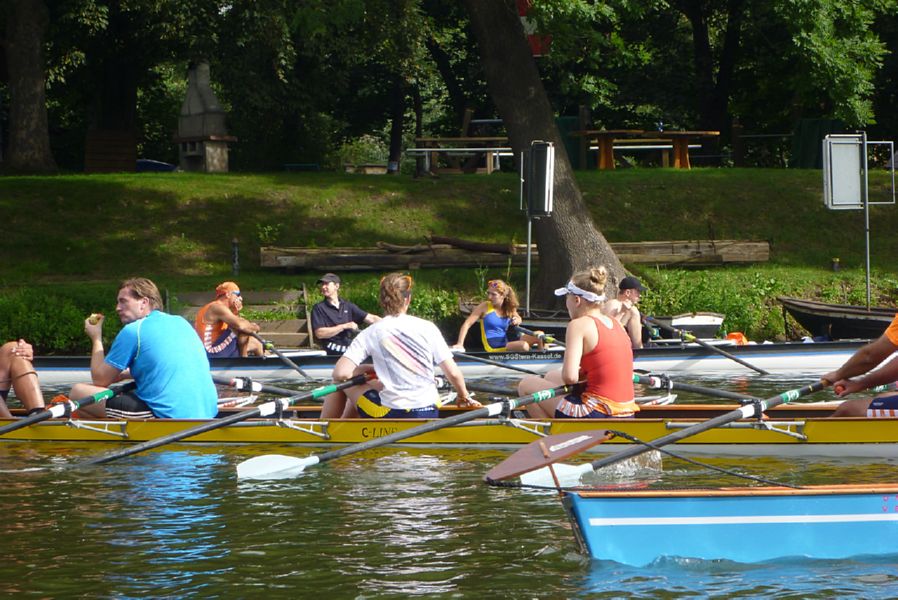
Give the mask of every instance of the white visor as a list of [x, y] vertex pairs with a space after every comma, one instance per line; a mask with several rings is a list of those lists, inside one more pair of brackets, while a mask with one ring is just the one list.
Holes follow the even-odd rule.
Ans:
[[566, 286], [561, 288], [557, 288], [554, 292], [556, 296], [564, 296], [568, 294], [573, 294], [581, 297], [590, 302], [596, 303], [605, 301], [606, 299], [604, 294], [600, 295], [593, 292], [587, 291], [580, 288], [571, 282], [568, 282]]

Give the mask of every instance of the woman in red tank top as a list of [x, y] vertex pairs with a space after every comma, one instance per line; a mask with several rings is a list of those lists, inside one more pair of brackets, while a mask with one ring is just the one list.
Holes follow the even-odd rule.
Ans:
[[632, 379], [633, 357], [630, 339], [618, 321], [601, 313], [605, 298], [603, 292], [607, 278], [605, 267], [597, 267], [574, 275], [566, 286], [555, 291], [556, 296], [566, 296], [566, 306], [571, 318], [566, 331], [566, 346], [562, 369], [548, 372], [545, 377], [531, 376], [523, 378], [518, 387], [520, 395], [528, 395], [540, 390], [586, 380], [586, 388], [582, 393], [569, 395], [563, 398], [552, 398], [527, 407], [530, 416], [536, 418], [587, 418], [632, 417], [639, 409], [635, 402]]

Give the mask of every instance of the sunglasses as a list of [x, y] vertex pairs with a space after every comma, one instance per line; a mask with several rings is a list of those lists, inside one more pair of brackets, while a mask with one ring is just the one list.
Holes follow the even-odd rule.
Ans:
[[231, 294], [238, 297], [241, 297], [242, 295], [240, 291], [232, 291]]

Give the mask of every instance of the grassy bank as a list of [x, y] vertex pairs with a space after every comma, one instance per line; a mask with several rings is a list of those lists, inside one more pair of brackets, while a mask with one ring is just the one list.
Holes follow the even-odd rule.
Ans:
[[[5, 258], [0, 263], [0, 339], [22, 334], [39, 339], [47, 351], [81, 343], [80, 322], [72, 336], [50, 334], [59, 318], [94, 311], [99, 301], [109, 310], [117, 280], [135, 274], [147, 275], [171, 290], [209, 290], [220, 280], [232, 277], [232, 239], [238, 239], [240, 251], [240, 284], [247, 288], [294, 288], [300, 280], [313, 285], [317, 273], [286, 274], [259, 268], [260, 245], [368, 246], [380, 241], [415, 245], [430, 233], [496, 242], [525, 241], [527, 225], [519, 208], [517, 176], [505, 173], [488, 176], [448, 176], [435, 179], [314, 173], [238, 175], [203, 175], [179, 173], [0, 178], [0, 219], [4, 224]], [[737, 238], [767, 240], [771, 245], [771, 262], [747, 267], [697, 270], [633, 268], [652, 287], [644, 301], [646, 312], [660, 314], [690, 310], [716, 310], [727, 314], [727, 328], [746, 331], [755, 338], [783, 334], [782, 318], [773, 296], [784, 293], [857, 303], [864, 300], [864, 228], [862, 211], [828, 211], [822, 204], [820, 171], [741, 169], [636, 169], [611, 172], [581, 172], [577, 177], [596, 223], [610, 241]], [[442, 319], [454, 313], [456, 294], [479, 295], [484, 279], [501, 275], [523, 284], [523, 273], [437, 270], [415, 273], [421, 287], [419, 314]], [[871, 234], [876, 304], [894, 304], [898, 269], [893, 261], [898, 243], [890, 234], [898, 223], [896, 206], [871, 207]], [[375, 277], [370, 274], [348, 274], [348, 295], [373, 309]], [[871, 181], [874, 197], [882, 197], [886, 174], [874, 173]], [[842, 271], [831, 272], [831, 258], [840, 257]]]

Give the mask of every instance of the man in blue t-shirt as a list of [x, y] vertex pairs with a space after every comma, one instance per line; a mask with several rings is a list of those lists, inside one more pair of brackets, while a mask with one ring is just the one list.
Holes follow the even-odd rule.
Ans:
[[152, 281], [144, 278], [134, 278], [123, 281], [118, 292], [116, 312], [124, 326], [113, 342], [108, 354], [104, 354], [102, 335], [103, 318], [85, 320], [85, 331], [91, 340], [91, 374], [93, 384], [76, 384], [71, 391], [71, 398], [80, 398], [92, 395], [123, 379], [134, 378], [137, 390], [79, 410], [97, 417], [133, 419], [157, 418], [203, 419], [216, 417], [217, 411], [217, 394], [204, 348], [193, 327], [183, 318], [161, 312], [162, 302], [158, 289]]
[[364, 323], [371, 324], [380, 320], [379, 316], [366, 312], [351, 302], [339, 297], [339, 291], [341, 283], [340, 277], [333, 273], [326, 273], [318, 281], [324, 300], [314, 305], [312, 309], [311, 318], [312, 329], [316, 340], [320, 343], [329, 355], [342, 355], [350, 344], [360, 325]]

